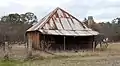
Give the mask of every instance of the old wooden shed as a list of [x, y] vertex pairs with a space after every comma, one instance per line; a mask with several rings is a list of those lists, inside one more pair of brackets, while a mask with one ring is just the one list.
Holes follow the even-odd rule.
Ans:
[[60, 8], [57, 8], [51, 12], [43, 18], [36, 24], [32, 26], [32, 27], [27, 30], [26, 34], [28, 41], [28, 45], [35, 49], [39, 49], [43, 50], [47, 49], [48, 50], [72, 50], [79, 49], [92, 48], [93, 46], [94, 36], [98, 35], [99, 33], [87, 27], [86, 26], [86, 25], [73, 16], [67, 12]]

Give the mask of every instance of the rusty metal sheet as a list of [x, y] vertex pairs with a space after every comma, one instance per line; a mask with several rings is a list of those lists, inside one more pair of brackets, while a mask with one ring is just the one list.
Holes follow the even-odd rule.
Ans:
[[97, 35], [99, 33], [95, 32], [97, 33], [93, 32], [92, 34], [92, 31], [75, 31], [63, 30], [38, 30], [44, 34], [53, 35], [60, 35], [73, 36], [86, 36]]
[[55, 29], [56, 27], [52, 19], [49, 20], [49, 25], [52, 26], [48, 28], [50, 29]]
[[90, 33], [94, 35], [97, 35], [100, 34], [96, 31], [90, 30], [92, 31], [87, 31]]
[[64, 35], [73, 35], [68, 32], [69, 31], [64, 30], [60, 30], [60, 32]]
[[61, 21], [63, 26], [65, 30], [72, 30], [72, 29], [66, 18], [61, 18]]
[[63, 35], [62, 31], [61, 33], [60, 31], [61, 30], [55, 30], [59, 35]]
[[71, 18], [67, 18], [69, 22], [69, 23], [71, 26], [72, 30], [75, 30], [75, 25]]
[[39, 30], [41, 33], [51, 35], [60, 35], [60, 34], [53, 30]]
[[78, 36], [78, 34], [74, 31], [68, 31], [71, 35]]
[[44, 25], [46, 26], [42, 27], [45, 29], [49, 29], [50, 27], [50, 25], [48, 23]]
[[53, 21], [54, 21], [58, 30], [59, 30], [63, 29], [60, 22], [58, 18], [55, 17], [55, 14], [53, 17]]
[[80, 35], [84, 36], [87, 35], [85, 36], [92, 35], [94, 34], [89, 33], [86, 31], [74, 31], [76, 32]]
[[74, 19], [72, 19], [74, 23], [75, 29], [76, 30], [84, 30], [83, 26], [76, 20]]
[[63, 12], [59, 9], [58, 11], [57, 9], [57, 13], [59, 17], [60, 18], [64, 18], [64, 16]]

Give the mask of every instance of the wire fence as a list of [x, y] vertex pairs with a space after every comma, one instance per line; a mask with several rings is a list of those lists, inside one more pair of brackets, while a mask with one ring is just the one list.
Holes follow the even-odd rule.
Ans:
[[24, 58], [27, 56], [27, 47], [25, 42], [3, 42], [5, 43], [1, 44], [0, 49], [0, 58], [9, 58], [7, 57], [11, 58], [15, 58], [19, 59]]

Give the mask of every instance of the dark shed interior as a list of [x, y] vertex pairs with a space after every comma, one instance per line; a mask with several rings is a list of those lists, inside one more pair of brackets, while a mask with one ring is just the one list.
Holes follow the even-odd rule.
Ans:
[[54, 35], [45, 35], [41, 34], [40, 45], [40, 46], [42, 49], [53, 50], [72, 50], [87, 49], [92, 49], [93, 39], [94, 36], [68, 36]]

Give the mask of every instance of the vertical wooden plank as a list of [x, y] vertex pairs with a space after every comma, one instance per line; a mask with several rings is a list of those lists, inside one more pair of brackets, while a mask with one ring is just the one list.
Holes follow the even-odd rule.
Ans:
[[38, 50], [39, 48], [40, 50], [40, 43], [39, 45], [40, 36], [38, 31], [36, 34], [36, 42], [37, 46], [36, 44]]
[[37, 32], [34, 32], [34, 37], [33, 35], [34, 39], [33, 43], [34, 41], [34, 44], [35, 49], [38, 49], [37, 44]]
[[40, 47], [39, 40], [40, 42], [39, 37], [39, 32], [33, 32], [32, 31], [31, 36], [32, 47], [37, 50], [41, 48]]

